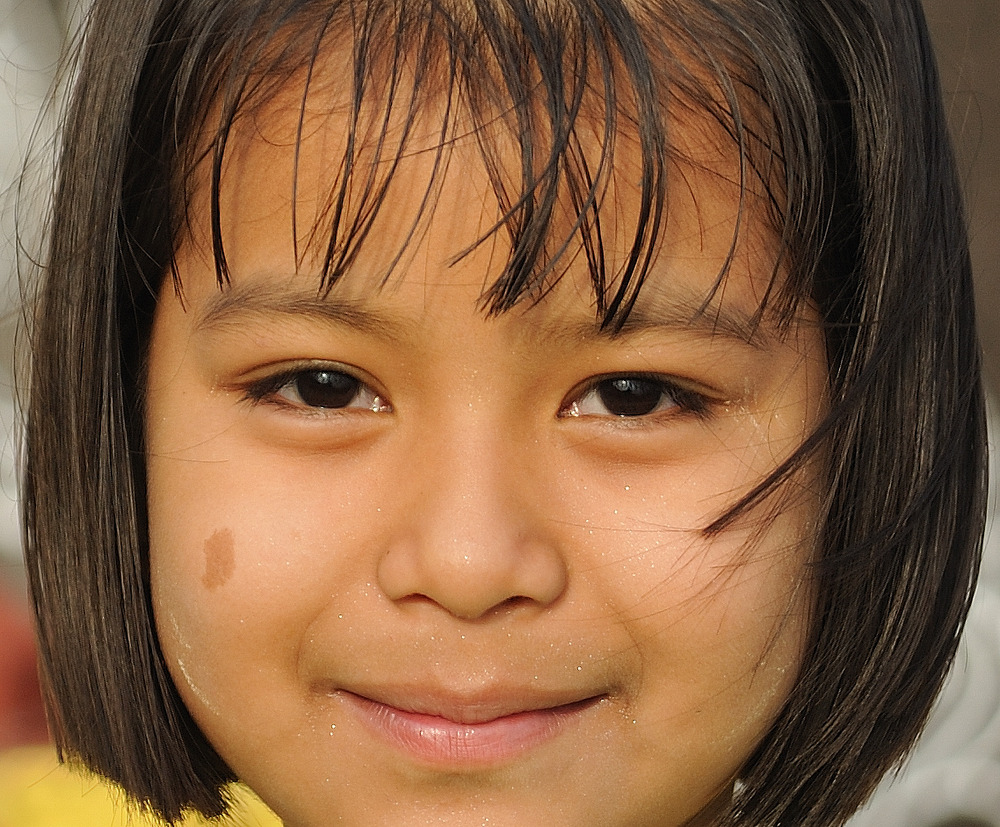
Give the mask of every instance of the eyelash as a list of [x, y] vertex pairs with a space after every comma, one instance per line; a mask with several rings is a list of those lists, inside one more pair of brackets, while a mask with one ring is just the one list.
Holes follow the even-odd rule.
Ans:
[[[571, 394], [558, 413], [559, 418], [580, 417], [602, 417], [620, 421], [639, 421], [661, 415], [691, 415], [701, 418], [708, 414], [712, 402], [709, 398], [662, 376], [638, 373], [624, 373], [596, 377]], [[333, 365], [311, 368], [291, 368], [249, 383], [243, 388], [244, 398], [253, 404], [268, 403], [287, 406], [307, 411], [365, 410], [378, 413], [392, 412], [392, 405], [365, 381]], [[314, 380], [311, 389], [299, 384], [306, 379]], [[293, 391], [295, 399], [285, 394]], [[364, 404], [353, 404], [360, 398]], [[597, 405], [603, 407], [603, 412], [596, 409]]]
[[[624, 373], [598, 377], [589, 381], [580, 391], [575, 391], [560, 410], [560, 417], [579, 417], [602, 416], [621, 421], [639, 420], [660, 415], [690, 415], [700, 418], [705, 417], [709, 412], [711, 401], [705, 395], [692, 390], [662, 376], [638, 373]], [[603, 407], [605, 412], [591, 410], [595, 402]], [[619, 411], [611, 410], [617, 404]]]
[[[391, 412], [391, 405], [365, 381], [338, 367], [329, 366], [310, 368], [291, 368], [249, 383], [243, 390], [245, 399], [254, 404], [268, 402], [304, 410], [330, 411], [351, 410], [366, 410], [377, 413]], [[308, 389], [298, 384], [307, 379], [313, 380], [313, 387]], [[292, 390], [298, 398], [291, 398], [282, 392]], [[352, 404], [361, 397], [365, 404]]]

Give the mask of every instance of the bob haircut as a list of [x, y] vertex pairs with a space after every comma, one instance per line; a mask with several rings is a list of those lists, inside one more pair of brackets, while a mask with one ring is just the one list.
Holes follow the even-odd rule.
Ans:
[[[349, 100], [350, 141], [341, 168], [331, 172], [329, 209], [312, 234], [325, 251], [317, 288], [325, 291], [345, 272], [365, 238], [408, 136], [389, 130], [389, 110], [411, 123], [428, 98], [472, 119], [503, 218], [488, 234], [504, 235], [511, 251], [505, 270], [482, 296], [484, 314], [542, 298], [559, 277], [564, 253], [584, 252], [592, 277], [598, 321], [608, 327], [623, 324], [654, 256], [668, 205], [665, 170], [672, 157], [668, 111], [706, 112], [731, 139], [745, 192], [764, 189], [782, 252], [760, 309], [787, 321], [808, 300], [821, 311], [828, 353], [829, 413], [793, 457], [704, 531], [719, 531], [733, 515], [766, 498], [807, 461], [818, 461], [826, 473], [811, 630], [797, 682], [775, 723], [743, 769], [725, 825], [840, 825], [917, 738], [952, 661], [978, 567], [985, 496], [985, 422], [963, 210], [930, 45], [918, 0], [197, 0], [97, 0], [92, 9], [62, 136], [47, 262], [33, 295], [31, 372], [24, 499], [26, 546], [51, 723], [61, 753], [120, 783], [132, 797], [173, 822], [188, 808], [219, 815], [233, 774], [193, 723], [168, 674], [157, 640], [150, 598], [144, 459], [143, 366], [156, 299], [183, 231], [193, 179], [210, 179], [215, 262], [221, 290], [228, 280], [217, 199], [228, 137], [239, 121], [293, 82], [306, 91], [320, 55], [331, 43], [346, 44], [354, 66], [337, 98]], [[637, 135], [643, 168], [631, 255], [621, 272], [606, 273], [600, 226], [617, 134]], [[501, 145], [520, 151], [519, 170], [501, 167]], [[553, 217], [568, 202], [575, 212], [569, 230]], [[579, 139], [584, 121], [599, 138], [597, 149]], [[442, 147], [451, 136], [448, 113], [440, 126]], [[431, 181], [424, 212], [434, 209]]]

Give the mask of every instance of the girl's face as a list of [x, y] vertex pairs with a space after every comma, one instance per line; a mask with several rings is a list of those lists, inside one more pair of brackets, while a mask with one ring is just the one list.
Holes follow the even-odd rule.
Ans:
[[[731, 794], [733, 780], [778, 713], [796, 676], [811, 606], [806, 568], [816, 530], [816, 480], [803, 471], [772, 498], [711, 537], [701, 530], [796, 449], [822, 412], [826, 373], [821, 334], [809, 310], [783, 334], [767, 317], [755, 332], [750, 322], [773, 266], [775, 243], [760, 206], [749, 198], [729, 277], [703, 312], [698, 312], [728, 254], [739, 204], [735, 159], [705, 124], [674, 124], [673, 142], [689, 160], [671, 171], [670, 216], [656, 263], [624, 330], [615, 335], [598, 328], [584, 255], [575, 255], [559, 285], [541, 301], [489, 318], [478, 301], [507, 261], [503, 231], [457, 258], [494, 225], [499, 213], [473, 137], [452, 146], [435, 207], [385, 287], [378, 286], [424, 198], [434, 153], [412, 151], [401, 164], [373, 229], [347, 274], [328, 296], [321, 295], [307, 234], [320, 214], [344, 146], [345, 122], [337, 115], [310, 117], [298, 152], [298, 266], [291, 227], [297, 108], [273, 106], [237, 137], [222, 185], [222, 228], [233, 285], [219, 290], [209, 250], [207, 194], [195, 193], [193, 229], [178, 251], [184, 302], [166, 285], [157, 308], [148, 365], [148, 480], [153, 597], [162, 647], [178, 688], [198, 724], [232, 768], [291, 825], [706, 825]], [[634, 155], [621, 135], [602, 230], [614, 266], [625, 260], [636, 205]]]

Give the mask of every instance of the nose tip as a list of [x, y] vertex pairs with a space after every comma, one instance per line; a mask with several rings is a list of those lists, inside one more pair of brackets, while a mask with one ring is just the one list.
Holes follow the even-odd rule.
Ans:
[[456, 617], [467, 620], [479, 619], [495, 611], [523, 606], [545, 607], [555, 602], [565, 590], [567, 577], [565, 565], [555, 549], [541, 541], [526, 538], [494, 537], [472, 544], [457, 539], [429, 548], [412, 543], [391, 547], [383, 556], [379, 564], [378, 579], [383, 592], [393, 601], [422, 600], [435, 604]]

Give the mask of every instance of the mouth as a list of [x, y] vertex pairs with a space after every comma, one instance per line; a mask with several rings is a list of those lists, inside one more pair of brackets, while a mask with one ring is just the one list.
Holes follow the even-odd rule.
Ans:
[[471, 700], [447, 699], [420, 700], [392, 697], [373, 697], [344, 690], [333, 693], [371, 733], [385, 743], [421, 763], [452, 768], [484, 768], [509, 762], [554, 739], [569, 728], [577, 725], [608, 697], [602, 694], [562, 701], [545, 699], [517, 700], [513, 697]]

